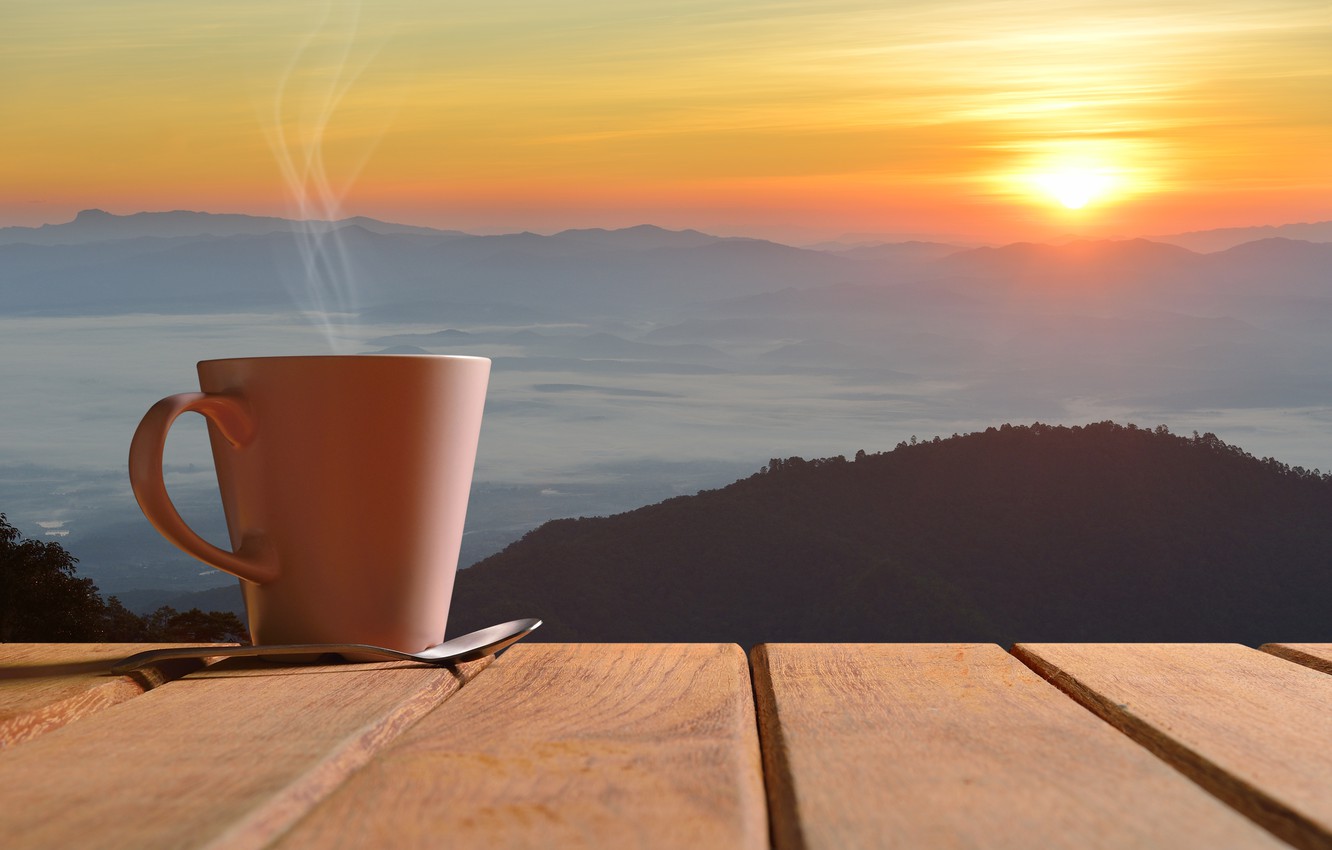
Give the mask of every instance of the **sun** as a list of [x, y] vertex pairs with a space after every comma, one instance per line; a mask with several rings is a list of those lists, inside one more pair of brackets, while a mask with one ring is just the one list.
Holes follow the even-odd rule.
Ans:
[[1147, 153], [1120, 140], [1063, 139], [1050, 141], [1013, 162], [1014, 169], [995, 175], [999, 193], [1014, 201], [1053, 208], [1058, 211], [1055, 217], [1070, 224], [1076, 221], [1088, 223], [1099, 217], [1099, 209], [1156, 189], [1151, 170], [1142, 164]]
[[1114, 185], [1114, 179], [1106, 172], [1090, 168], [1080, 167], [1067, 167], [1059, 170], [1034, 176], [1033, 181], [1043, 192], [1067, 208], [1073, 210], [1081, 209], [1091, 203], [1105, 199]]

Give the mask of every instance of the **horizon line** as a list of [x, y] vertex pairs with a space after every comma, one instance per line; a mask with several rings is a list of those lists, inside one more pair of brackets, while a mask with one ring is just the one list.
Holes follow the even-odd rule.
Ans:
[[1322, 220], [1242, 225], [1179, 231], [1171, 233], [1090, 237], [1082, 234], [1068, 233], [1041, 240], [1029, 239], [996, 240], [961, 234], [878, 232], [847, 233], [804, 241], [794, 241], [744, 234], [725, 234], [693, 227], [673, 228], [647, 221], [625, 226], [587, 226], [552, 229], [516, 229], [486, 228], [476, 231], [440, 227], [408, 221], [390, 220], [363, 214], [355, 214], [336, 219], [301, 218], [252, 212], [214, 212], [209, 210], [180, 208], [116, 213], [100, 207], [79, 209], [69, 220], [43, 223], [36, 225], [0, 224], [0, 231], [15, 230], [37, 231], [68, 226], [92, 214], [124, 219], [140, 216], [164, 216], [176, 214], [241, 218], [307, 224], [356, 226], [357, 220], [366, 220], [380, 224], [474, 237], [531, 235], [550, 237], [568, 233], [592, 232], [615, 233], [649, 228], [668, 233], [696, 233], [721, 239], [741, 241], [764, 241], [801, 248], [835, 243], [849, 247], [890, 244], [937, 243], [966, 248], [1004, 246], [1022, 244], [1066, 244], [1070, 242], [1108, 242], [1176, 238], [1233, 233], [1251, 230], [1278, 230], [1290, 227], [1313, 227], [1332, 224], [1332, 219]]

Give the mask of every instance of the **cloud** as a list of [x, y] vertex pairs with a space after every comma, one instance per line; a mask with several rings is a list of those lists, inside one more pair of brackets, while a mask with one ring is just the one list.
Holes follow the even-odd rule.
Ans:
[[532, 389], [538, 392], [549, 393], [585, 393], [616, 397], [651, 398], [680, 398], [681, 394], [623, 387], [610, 387], [581, 384], [549, 383], [532, 385]]

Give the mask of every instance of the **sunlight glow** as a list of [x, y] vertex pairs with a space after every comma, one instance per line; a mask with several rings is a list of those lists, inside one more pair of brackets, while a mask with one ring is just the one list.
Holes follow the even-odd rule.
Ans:
[[1154, 151], [1146, 145], [1121, 139], [1093, 139], [1074, 137], [1047, 140], [1038, 148], [1024, 152], [1015, 169], [997, 177], [1001, 192], [1015, 201], [1049, 207], [1053, 204], [1067, 215], [1124, 201], [1135, 196], [1155, 194], [1164, 190], [1159, 168], [1153, 163]]
[[1103, 198], [1115, 182], [1109, 174], [1082, 168], [1068, 168], [1057, 172], [1039, 175], [1035, 178], [1035, 182], [1047, 193], [1068, 209], [1081, 209], [1090, 202]]
[[1163, 233], [1265, 219], [1292, 221], [1325, 216], [1332, 176], [1327, 164], [1327, 46], [1332, 35], [1326, 0], [1158, 0], [1115, 4], [1045, 0], [841, 0], [837, 3], [541, 0], [494, 4], [272, 0], [231, 4], [69, 1], [5, 3], [0, 61], [7, 146], [0, 162], [0, 224], [54, 224], [92, 206], [120, 213], [178, 209], [289, 215], [287, 176], [303, 176], [314, 138], [341, 211], [454, 229], [500, 231], [656, 224], [789, 239], [868, 232], [1001, 241], [1081, 228]]

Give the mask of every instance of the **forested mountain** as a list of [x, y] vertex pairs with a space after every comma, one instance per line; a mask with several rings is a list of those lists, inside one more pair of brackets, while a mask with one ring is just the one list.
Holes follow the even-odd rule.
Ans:
[[1006, 425], [963, 436], [900, 444], [890, 452], [815, 460], [777, 459], [759, 473], [723, 488], [674, 499], [611, 517], [554, 520], [459, 576], [450, 619], [451, 635], [519, 615], [545, 618], [539, 639], [551, 641], [721, 641], [742, 643], [797, 641], [1235, 641], [1332, 641], [1332, 476], [1255, 457], [1208, 434], [1185, 437], [1106, 422], [1082, 427]]

